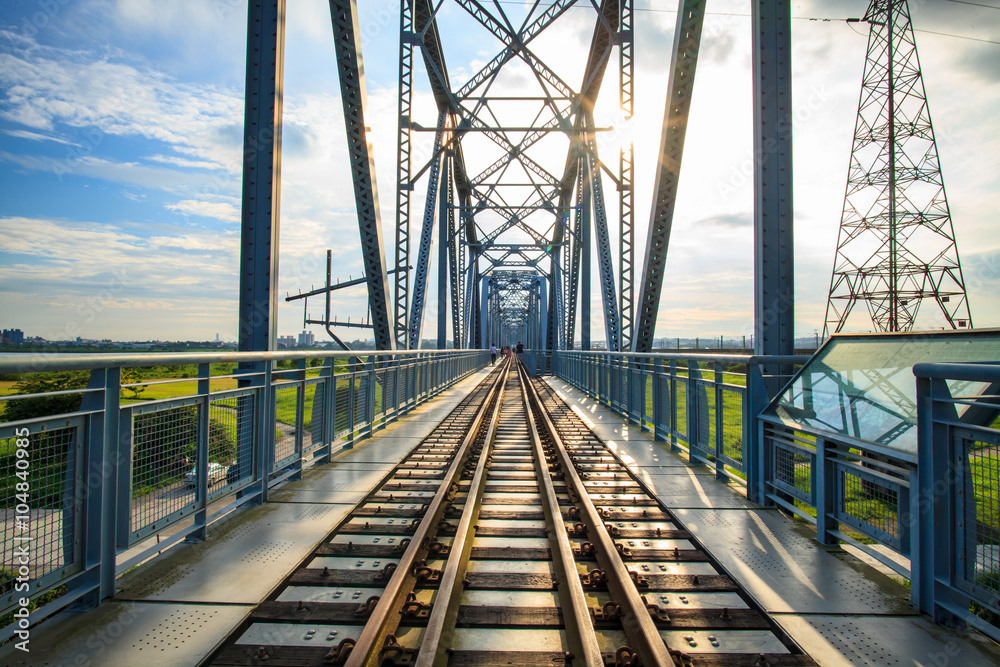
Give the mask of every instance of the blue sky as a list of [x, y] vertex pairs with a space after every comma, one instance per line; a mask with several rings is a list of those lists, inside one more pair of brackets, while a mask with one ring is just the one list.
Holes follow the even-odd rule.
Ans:
[[[246, 0], [32, 0], [0, 4], [0, 309], [3, 325], [48, 338], [183, 339], [235, 338]], [[752, 330], [751, 177], [749, 17], [746, 2], [711, 0], [696, 88], [657, 336], [740, 335]], [[282, 293], [308, 289], [322, 281], [326, 248], [334, 248], [334, 276], [346, 278], [362, 272], [327, 4], [319, 0], [288, 0], [284, 147], [279, 280]], [[866, 43], [863, 26], [805, 20], [862, 15], [866, 1], [794, 2], [794, 62], [797, 333], [805, 336], [822, 327]], [[917, 39], [976, 326], [1000, 326], [1000, 238], [994, 229], [1000, 204], [1000, 44], [919, 32]], [[389, 0], [362, 0], [361, 21], [379, 190], [390, 264], [395, 180], [397, 5]], [[672, 2], [644, 1], [637, 15], [637, 239], [645, 238], [674, 14]], [[1000, 10], [941, 0], [910, 3], [917, 28], [1000, 42]], [[571, 10], [535, 48], [542, 57], [577, 87], [594, 10]], [[498, 43], [464, 27], [458, 7], [447, 7], [441, 16], [454, 83], [498, 51]], [[365, 292], [361, 289], [337, 293], [334, 306], [339, 317], [365, 315]], [[301, 330], [302, 308], [283, 304], [278, 314], [281, 335]], [[425, 85], [416, 92], [417, 122], [433, 126], [436, 115]], [[597, 125], [619, 123], [613, 98], [600, 100]], [[429, 137], [421, 136], [416, 150], [426, 151]], [[600, 313], [600, 295], [594, 292], [594, 313]], [[425, 321], [435, 322], [433, 303]]]

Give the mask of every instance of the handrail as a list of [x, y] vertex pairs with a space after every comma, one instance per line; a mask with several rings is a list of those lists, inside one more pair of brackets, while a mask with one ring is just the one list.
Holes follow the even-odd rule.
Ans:
[[715, 354], [713, 350], [707, 349], [703, 352], [645, 352], [641, 353], [598, 350], [555, 350], [553, 354], [566, 354], [586, 356], [615, 356], [627, 358], [647, 358], [669, 360], [699, 360], [709, 362], [757, 364], [761, 363], [774, 364], [792, 364], [803, 363], [812, 357], [808, 355], [799, 354], [787, 355], [752, 355], [730, 354]]
[[966, 362], [961, 363], [945, 362], [924, 362], [913, 365], [913, 376], [934, 379], [944, 379], [966, 381], [1000, 382], [1000, 363], [994, 362], [982, 362], [978, 363]]

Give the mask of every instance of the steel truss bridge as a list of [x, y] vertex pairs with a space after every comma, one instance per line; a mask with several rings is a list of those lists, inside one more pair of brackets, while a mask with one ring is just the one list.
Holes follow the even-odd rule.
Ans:
[[[503, 3], [474, 0], [404, 0], [400, 3], [398, 127], [395, 225], [385, 226], [379, 207], [366, 94], [357, 0], [329, 1], [372, 326], [377, 350], [418, 349], [423, 330], [436, 234], [437, 347], [475, 348], [524, 340], [543, 350], [601, 347], [611, 351], [644, 352], [651, 349], [665, 267], [706, 4], [704, 0], [680, 0], [670, 65], [663, 73], [669, 78], [647, 238], [635, 239], [634, 150], [625, 128], [634, 113], [634, 33], [632, 0], [561, 0], [527, 3], [516, 18]], [[755, 353], [776, 355], [792, 353], [794, 308], [792, 239], [790, 2], [757, 0], [752, 3], [755, 173]], [[285, 0], [252, 0], [249, 9], [240, 301], [240, 350], [273, 350], [276, 323], [283, 55]], [[460, 85], [448, 64], [439, 18], [444, 10], [458, 13], [486, 41], [500, 43], [499, 51]], [[592, 34], [582, 73], [574, 78], [539, 56], [534, 47], [565, 30], [570, 9], [576, 21], [586, 14]], [[423, 62], [437, 117], [420, 118], [414, 103], [417, 63]], [[622, 113], [619, 127], [597, 127], [594, 110], [601, 92], [616, 96]], [[591, 294], [599, 289], [604, 318], [603, 347], [591, 335]], [[427, 156], [416, 149], [416, 134], [434, 133], [433, 148]], [[394, 229], [394, 256], [386, 257], [383, 228]]]

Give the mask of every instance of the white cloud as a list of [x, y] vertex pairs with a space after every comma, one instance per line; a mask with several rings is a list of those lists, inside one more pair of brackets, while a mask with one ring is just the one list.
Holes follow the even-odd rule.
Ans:
[[1, 130], [6, 134], [18, 138], [26, 139], [34, 141], [49, 141], [61, 144], [74, 146], [74, 143], [58, 137], [50, 136], [26, 130]]
[[179, 167], [197, 169], [207, 169], [212, 170], [225, 168], [224, 166], [216, 161], [204, 160], [191, 160], [179, 156], [157, 155], [151, 155], [144, 158], [147, 160], [174, 165]]
[[[217, 296], [237, 293], [237, 239], [231, 235], [220, 236], [207, 230], [156, 228], [162, 233], [146, 238], [136, 233], [145, 226], [17, 217], [0, 218], [0, 233], [5, 238], [4, 251], [14, 260], [6, 262], [0, 277], [0, 305], [5, 313], [30, 313], [33, 331], [46, 337], [155, 336], [158, 326], [180, 331], [193, 304], [208, 301], [218, 306], [211, 326], [223, 332], [232, 329], [236, 299]], [[165, 321], [160, 312], [172, 310], [171, 321]], [[111, 311], [128, 311], [129, 315], [113, 316]]]
[[238, 223], [240, 219], [240, 211], [236, 204], [226, 201], [183, 200], [173, 204], [168, 204], [166, 208], [187, 215], [192, 215], [217, 219], [225, 222]]

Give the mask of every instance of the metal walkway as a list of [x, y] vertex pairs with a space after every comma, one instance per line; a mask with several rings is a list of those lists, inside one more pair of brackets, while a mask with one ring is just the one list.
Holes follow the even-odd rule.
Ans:
[[[190, 665], [205, 659], [314, 549], [340, 520], [434, 429], [486, 375], [483, 370], [350, 450], [343, 450], [330, 463], [306, 472], [302, 480], [291, 482], [272, 495], [270, 503], [244, 511], [210, 528], [207, 541], [184, 545], [122, 576], [115, 599], [88, 613], [65, 612], [33, 632], [30, 660], [23, 662], [9, 644], [0, 654], [3, 664]], [[985, 665], [1000, 664], [1000, 647], [974, 633], [947, 630], [917, 614], [909, 602], [909, 592], [901, 585], [838, 548], [822, 546], [809, 537], [813, 530], [790, 521], [777, 511], [753, 505], [734, 487], [718, 482], [706, 468], [693, 468], [653, 439], [557, 379], [546, 379], [616, 456], [634, 472], [735, 581], [739, 583], [791, 639], [820, 665]], [[708, 646], [708, 637], [692, 637]], [[287, 664], [273, 659], [259, 664]]]

